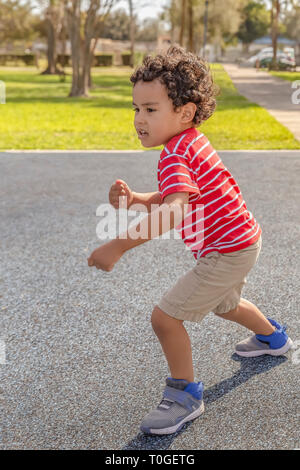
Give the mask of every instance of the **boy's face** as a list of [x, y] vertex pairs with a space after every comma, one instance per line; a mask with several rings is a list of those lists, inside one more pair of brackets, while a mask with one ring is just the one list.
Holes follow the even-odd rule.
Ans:
[[135, 110], [135, 115], [134, 124], [141, 142], [144, 147], [154, 147], [162, 145], [166, 145], [169, 140], [176, 135], [193, 126], [192, 120], [194, 116], [187, 118], [185, 107], [182, 107], [174, 111], [172, 100], [168, 96], [166, 87], [157, 79], [150, 82], [145, 82], [141, 80], [136, 83], [133, 88], [133, 106]]

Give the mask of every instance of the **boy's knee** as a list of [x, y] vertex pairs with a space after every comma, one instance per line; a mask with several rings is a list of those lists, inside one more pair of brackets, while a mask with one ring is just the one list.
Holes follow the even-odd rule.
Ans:
[[151, 319], [151, 321], [152, 327], [155, 332], [164, 328], [165, 322], [164, 317], [165, 313], [157, 306], [155, 306], [152, 312]]
[[152, 313], [151, 317], [151, 321], [152, 327], [155, 332], [165, 332], [170, 330], [171, 329], [181, 321], [175, 319], [175, 318], [171, 317], [164, 312], [157, 306], [155, 306]]

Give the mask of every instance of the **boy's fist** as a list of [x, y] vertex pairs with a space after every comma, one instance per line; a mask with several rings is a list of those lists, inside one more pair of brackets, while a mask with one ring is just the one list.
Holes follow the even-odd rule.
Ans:
[[[128, 209], [131, 204], [133, 200], [133, 193], [125, 181], [118, 179], [117, 179], [113, 185], [111, 187], [109, 193], [109, 201], [112, 206], [116, 209], [122, 208], [126, 208]], [[124, 196], [128, 197], [127, 198], [127, 203], [125, 206], [125, 200]]]

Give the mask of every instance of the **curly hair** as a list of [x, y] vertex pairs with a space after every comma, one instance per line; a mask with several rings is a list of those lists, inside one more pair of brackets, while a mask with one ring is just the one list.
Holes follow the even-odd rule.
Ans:
[[182, 47], [176, 46], [171, 46], [165, 54], [160, 54], [153, 57], [149, 55], [144, 58], [143, 62], [130, 77], [131, 82], [135, 85], [140, 80], [147, 82], [157, 79], [167, 88], [168, 97], [173, 101], [174, 110], [190, 102], [196, 103], [197, 108], [193, 120], [194, 126], [198, 126], [212, 115], [216, 107], [216, 97], [219, 91], [218, 87], [214, 84], [208, 63], [203, 59], [190, 52], [186, 52]]

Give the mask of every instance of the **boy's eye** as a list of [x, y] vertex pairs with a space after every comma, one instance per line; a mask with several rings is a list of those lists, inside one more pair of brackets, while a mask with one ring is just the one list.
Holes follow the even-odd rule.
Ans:
[[[151, 108], [147, 108], [147, 112], [151, 112], [149, 113], [153, 112], [157, 111]], [[140, 110], [137, 108], [133, 108], [134, 113], [135, 112], [138, 112]]]

